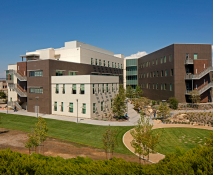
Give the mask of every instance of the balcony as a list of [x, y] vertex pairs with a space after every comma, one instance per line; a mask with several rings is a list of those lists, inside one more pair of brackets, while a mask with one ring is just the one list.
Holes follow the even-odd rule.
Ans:
[[186, 65], [190, 64], [194, 64], [193, 61], [193, 59], [189, 58], [185, 60], [184, 64], [188, 64]]

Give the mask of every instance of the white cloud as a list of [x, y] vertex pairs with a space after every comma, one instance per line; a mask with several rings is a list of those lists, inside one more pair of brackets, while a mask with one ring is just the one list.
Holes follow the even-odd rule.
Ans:
[[147, 52], [144, 51], [140, 52], [138, 50], [138, 53], [130, 55], [131, 56], [124, 57], [127, 59], [134, 59], [142, 57], [148, 54], [147, 53]]
[[5, 71], [3, 72], [0, 73], [0, 78], [6, 78], [6, 72]]

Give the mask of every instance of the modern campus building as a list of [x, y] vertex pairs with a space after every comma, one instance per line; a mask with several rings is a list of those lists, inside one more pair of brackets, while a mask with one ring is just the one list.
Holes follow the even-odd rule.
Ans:
[[171, 97], [175, 97], [181, 102], [189, 102], [189, 92], [193, 90], [197, 90], [201, 96], [201, 102], [212, 102], [212, 96], [211, 89], [213, 85], [211, 81], [211, 71], [213, 71], [212, 64], [212, 44], [173, 44], [149, 54], [138, 59], [138, 84], [143, 90], [145, 96], [153, 100], [167, 100]]
[[112, 52], [77, 41], [73, 41], [71, 42], [66, 42], [64, 47], [57, 49], [50, 48], [46, 49], [38, 50], [34, 52], [27, 52], [26, 55], [21, 55], [22, 61], [12, 65], [8, 65], [8, 70], [6, 70], [6, 78], [8, 85], [8, 98], [10, 107], [15, 105], [18, 109], [25, 109], [30, 112], [36, 112], [38, 109], [40, 113], [65, 115], [72, 116], [77, 116], [87, 118], [95, 117], [97, 115], [102, 115], [109, 112], [111, 107], [112, 99], [118, 92], [118, 88], [119, 84], [123, 84], [123, 68], [124, 56], [120, 54], [116, 55]]

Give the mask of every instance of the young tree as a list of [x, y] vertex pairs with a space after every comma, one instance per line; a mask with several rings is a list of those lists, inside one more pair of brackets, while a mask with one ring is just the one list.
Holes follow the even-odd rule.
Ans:
[[170, 108], [168, 107], [166, 101], [165, 104], [161, 103], [159, 107], [159, 113], [162, 117], [163, 116], [164, 119], [169, 116], [170, 116]]
[[170, 97], [169, 99], [169, 103], [172, 109], [177, 109], [178, 107], [178, 100], [174, 97]]
[[2, 91], [0, 91], [0, 99], [5, 99], [6, 98], [6, 94]]
[[140, 86], [137, 85], [135, 91], [136, 96], [138, 97], [142, 97], [143, 93], [143, 91], [140, 87]]
[[124, 116], [124, 114], [126, 111], [125, 95], [125, 91], [122, 85], [121, 87], [120, 85], [119, 90], [119, 94], [117, 94], [115, 98], [113, 100], [112, 108], [112, 112], [119, 117]]
[[30, 149], [33, 148], [34, 148], [34, 149], [36, 153], [36, 148], [39, 144], [37, 136], [36, 136], [35, 132], [31, 132], [33, 133], [30, 133], [26, 136], [28, 136], [28, 139], [26, 143], [25, 142], [25, 147], [29, 149], [29, 154], [31, 154]]
[[110, 152], [113, 157], [113, 153], [115, 145], [117, 144], [116, 139], [117, 132], [116, 130], [112, 130], [110, 127], [110, 125], [106, 130], [104, 134], [103, 133], [103, 138], [102, 140], [104, 145], [104, 149], [106, 154], [106, 159], [109, 159], [110, 158], [109, 154]]
[[[191, 100], [193, 104], [196, 104], [200, 102], [201, 98], [199, 94], [199, 91], [195, 90], [194, 90], [190, 92], [189, 91], [190, 99]], [[193, 105], [193, 106], [194, 106], [195, 105]]]
[[126, 92], [126, 96], [129, 98], [132, 98], [134, 93], [133, 88], [129, 85], [127, 88]]
[[210, 147], [213, 147], [213, 132], [210, 132], [210, 138], [206, 138], [206, 145]]
[[139, 157], [139, 163], [141, 163], [141, 159], [142, 155], [143, 157], [149, 154], [149, 150], [148, 152], [149, 147], [148, 146], [152, 145], [148, 142], [150, 142], [151, 130], [153, 126], [153, 125], [149, 123], [149, 119], [146, 119], [141, 113], [141, 119], [137, 121], [139, 122], [138, 123], [133, 130], [130, 131], [131, 135], [132, 135], [133, 139], [131, 142], [132, 147], [135, 149], [135, 153], [138, 153]]
[[[34, 131], [38, 139], [39, 146], [40, 144], [41, 146], [41, 142], [42, 143], [46, 140], [48, 128], [47, 127], [46, 122], [42, 117], [38, 117], [38, 123], [36, 123], [36, 126]], [[39, 148], [39, 154], [40, 152], [40, 146]]]

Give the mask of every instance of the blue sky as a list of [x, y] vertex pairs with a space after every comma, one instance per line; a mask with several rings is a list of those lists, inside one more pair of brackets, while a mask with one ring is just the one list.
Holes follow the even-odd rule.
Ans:
[[75, 1], [69, 0], [65, 1], [63, 0], [57, 1], [23, 0], [17, 1], [13, 0], [2, 1], [0, 7], [0, 57], [1, 61], [0, 68], [0, 77], [4, 77], [4, 70], [6, 70], [8, 64], [12, 64], [22, 60], [18, 56], [26, 53], [26, 50], [31, 51], [52, 47], [57, 48], [64, 46], [64, 42], [69, 41], [76, 40], [102, 48], [108, 50], [112, 51], [116, 54], [122, 53], [127, 56], [144, 51], [149, 53], [173, 43], [213, 43], [213, 0], [151, 0], [147, 1], [141, 0], [125, 0], [121, 1], [115, 0], [81, 0]]

